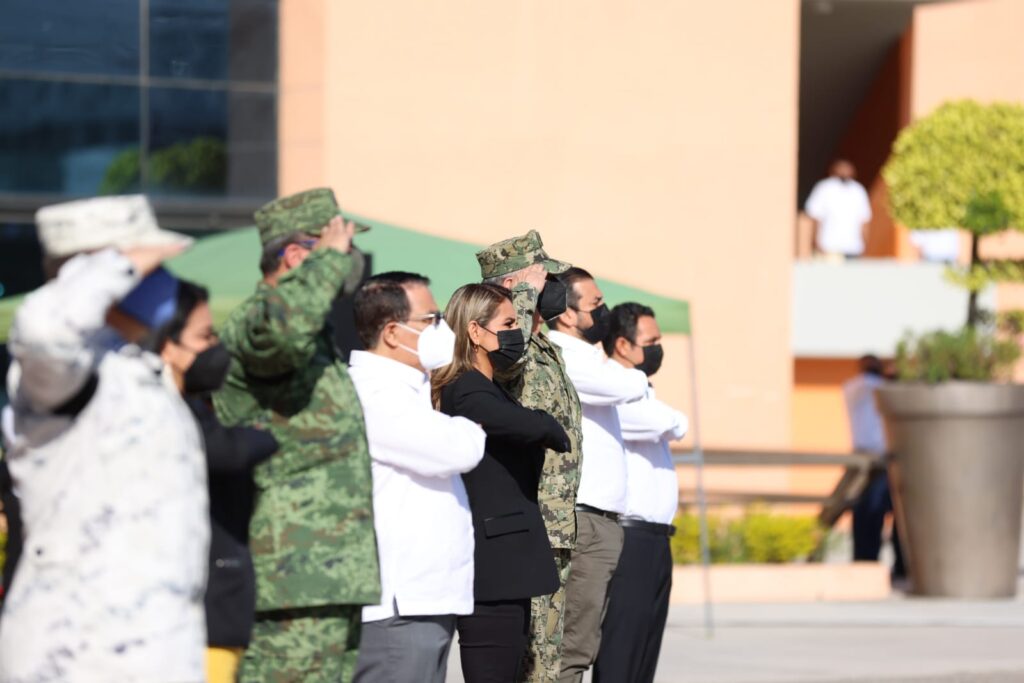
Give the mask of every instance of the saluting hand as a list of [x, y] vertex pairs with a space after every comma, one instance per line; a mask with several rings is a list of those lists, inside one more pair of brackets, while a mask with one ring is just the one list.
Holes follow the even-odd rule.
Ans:
[[512, 287], [525, 282], [539, 293], [544, 288], [547, 272], [543, 264], [535, 263], [524, 270], [513, 278]]
[[322, 232], [316, 247], [317, 249], [330, 248], [346, 254], [350, 253], [353, 236], [355, 232], [355, 222], [346, 220], [340, 216], [335, 216], [327, 225]]
[[165, 261], [185, 251], [190, 246], [186, 243], [176, 243], [163, 245], [134, 247], [122, 250], [122, 254], [129, 259], [137, 273], [144, 277], [153, 271]]

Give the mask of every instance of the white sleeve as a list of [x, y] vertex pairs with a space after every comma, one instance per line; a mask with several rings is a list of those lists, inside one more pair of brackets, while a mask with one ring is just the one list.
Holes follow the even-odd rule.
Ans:
[[825, 210], [824, 204], [825, 200], [825, 187], [823, 183], [819, 181], [812, 190], [805, 204], [805, 212], [812, 218], [816, 220], [821, 220], [824, 218]]
[[18, 387], [11, 387], [11, 394], [27, 401], [30, 408], [38, 413], [58, 407], [76, 394], [97, 364], [96, 350], [89, 342], [105, 325], [107, 310], [132, 290], [139, 281], [131, 262], [116, 250], [106, 250], [94, 254], [77, 256], [62, 267], [57, 278], [29, 295], [16, 313], [10, 332], [8, 346], [12, 357], [19, 367]]
[[683, 438], [688, 430], [688, 421], [685, 415], [653, 397], [649, 394], [644, 400], [617, 406], [623, 439], [633, 441], [657, 442], [664, 439], [675, 440]]
[[406, 398], [381, 390], [364, 399], [361, 395], [371, 456], [375, 461], [429, 477], [447, 477], [472, 470], [483, 458], [486, 436], [482, 428], [466, 418], [449, 416], [431, 408], [411, 395]]
[[864, 223], [870, 221], [873, 216], [870, 203], [870, 198], [865, 188], [858, 183], [859, 192], [862, 204], [861, 209], [861, 222]]
[[618, 405], [641, 399], [646, 394], [648, 387], [648, 378], [642, 371], [626, 368], [616, 362], [594, 356], [584, 356], [574, 353], [564, 354], [567, 372], [576, 389], [581, 403], [597, 406]]

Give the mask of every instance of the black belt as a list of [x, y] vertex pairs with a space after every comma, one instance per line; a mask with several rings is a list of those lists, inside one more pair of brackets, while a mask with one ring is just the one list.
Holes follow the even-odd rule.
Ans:
[[676, 529], [673, 525], [649, 522], [637, 519], [624, 517], [619, 519], [620, 526], [625, 527], [648, 531], [658, 535], [670, 537], [674, 536]]
[[578, 511], [585, 512], [604, 517], [617, 522], [618, 522], [621, 516], [617, 513], [604, 510], [591, 506], [585, 504], [577, 503], [575, 509]]

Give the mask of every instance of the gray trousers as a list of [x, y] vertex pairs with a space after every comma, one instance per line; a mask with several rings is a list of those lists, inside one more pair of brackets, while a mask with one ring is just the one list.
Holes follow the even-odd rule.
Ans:
[[561, 671], [558, 677], [559, 683], [581, 683], [585, 671], [596, 661], [601, 639], [601, 626], [608, 604], [609, 584], [618, 564], [623, 545], [623, 531], [617, 522], [602, 516], [577, 510], [577, 535], [576, 546], [572, 552], [570, 572], [565, 591], [565, 617]]
[[449, 651], [452, 641], [456, 620], [454, 615], [437, 616], [395, 616], [387, 619], [363, 623], [357, 665], [353, 683], [445, 683]]

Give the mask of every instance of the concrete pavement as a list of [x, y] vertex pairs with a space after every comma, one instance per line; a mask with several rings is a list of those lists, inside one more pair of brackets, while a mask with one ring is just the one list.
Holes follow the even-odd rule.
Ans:
[[[711, 638], [705, 637], [700, 606], [674, 606], [670, 613], [656, 683], [1018, 683], [1024, 683], [1024, 601], [952, 601], [897, 597], [878, 603], [823, 603], [792, 605], [721, 605], [714, 608], [716, 627]], [[448, 683], [461, 683], [456, 647], [453, 647]]]

